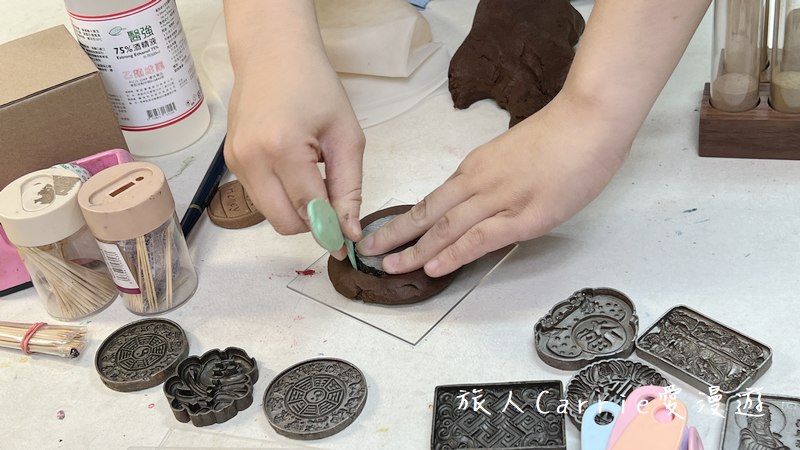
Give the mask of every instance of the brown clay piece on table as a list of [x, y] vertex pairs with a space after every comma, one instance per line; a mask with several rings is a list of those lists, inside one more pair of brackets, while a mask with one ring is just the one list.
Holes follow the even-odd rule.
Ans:
[[451, 60], [448, 75], [450, 92], [455, 106], [460, 109], [466, 108], [476, 101], [491, 98], [510, 113], [510, 127], [531, 115], [546, 105], [562, 88], [574, 56], [574, 48], [585, 27], [584, 19], [568, 0], [481, 0], [477, 8], [471, 30]]
[[[328, 274], [335, 289], [341, 294], [349, 298], [366, 302], [393, 305], [411, 304], [427, 299], [443, 291], [452, 281], [456, 272], [437, 278], [432, 278], [426, 275], [422, 268], [406, 274], [377, 276], [354, 269], [347, 260], [339, 261], [331, 256], [328, 261]], [[382, 218], [401, 214], [411, 209], [412, 205], [401, 205], [380, 210], [366, 216], [360, 221], [362, 228], [366, 228], [370, 224]], [[411, 243], [388, 253], [393, 253], [412, 244]]]
[[260, 223], [266, 219], [255, 207], [244, 188], [238, 180], [234, 180], [219, 186], [207, 209], [209, 217], [213, 223], [221, 227], [231, 229], [238, 229], [248, 227]]

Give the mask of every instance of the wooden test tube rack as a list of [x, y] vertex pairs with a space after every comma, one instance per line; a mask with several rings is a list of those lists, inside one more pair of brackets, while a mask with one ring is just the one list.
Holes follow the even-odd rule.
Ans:
[[747, 111], [734, 113], [717, 110], [710, 103], [710, 83], [705, 83], [700, 111], [698, 152], [701, 157], [727, 157], [765, 159], [785, 159], [800, 160], [800, 114], [783, 113], [772, 109], [769, 104], [769, 82], [762, 82], [759, 89], [760, 101], [757, 107]]

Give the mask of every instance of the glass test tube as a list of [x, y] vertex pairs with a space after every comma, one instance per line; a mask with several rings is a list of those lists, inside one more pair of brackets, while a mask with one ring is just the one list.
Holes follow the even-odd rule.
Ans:
[[766, 70], [769, 64], [769, 47], [770, 49], [768, 32], [769, 28], [769, 22], [770, 0], [764, 0], [764, 14], [761, 38], [759, 45], [760, 61], [760, 67], [761, 71]]
[[800, 0], [775, 0], [775, 24], [773, 32], [774, 42], [772, 54], [772, 70], [770, 86], [770, 104], [774, 110], [789, 113], [800, 113]]
[[766, 0], [716, 0], [714, 8], [714, 30], [711, 84], [711, 103], [714, 108], [730, 112], [740, 112], [750, 110], [759, 104], [759, 79], [762, 67], [761, 56], [761, 48], [765, 43], [763, 37], [763, 29], [765, 22]]

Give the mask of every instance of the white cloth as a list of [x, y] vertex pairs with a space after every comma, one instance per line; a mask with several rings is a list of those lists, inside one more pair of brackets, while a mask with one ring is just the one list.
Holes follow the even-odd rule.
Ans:
[[403, 0], [316, 0], [317, 18], [328, 57], [336, 72], [391, 77], [407, 77], [441, 45], [432, 42], [432, 36], [429, 24], [416, 9]]
[[[326, 51], [333, 67], [337, 71], [361, 126], [365, 128], [393, 118], [409, 109], [446, 82], [449, 56], [441, 44], [433, 42], [429, 24], [419, 12], [404, 0], [316, 0], [317, 16]], [[229, 58], [224, 19], [220, 15], [202, 54], [202, 65], [215, 91], [227, 106], [233, 84], [233, 72]]]

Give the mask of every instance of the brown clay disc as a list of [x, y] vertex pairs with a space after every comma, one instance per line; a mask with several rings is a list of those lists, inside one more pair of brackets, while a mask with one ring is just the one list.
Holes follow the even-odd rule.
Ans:
[[[349, 298], [366, 302], [392, 305], [411, 304], [427, 299], [443, 291], [452, 281], [456, 272], [437, 278], [432, 278], [426, 275], [422, 269], [405, 274], [377, 276], [353, 269], [348, 260], [339, 261], [331, 256], [328, 261], [328, 274], [335, 289], [341, 294]], [[401, 214], [409, 210], [413, 205], [401, 205], [383, 209], [368, 215], [360, 220], [362, 228], [366, 228], [370, 223], [384, 217]]]
[[236, 229], [248, 227], [262, 222], [265, 218], [255, 207], [244, 188], [237, 179], [219, 186], [207, 209], [209, 217], [213, 223], [223, 228]]

